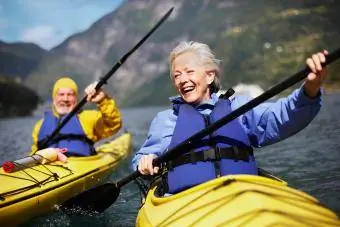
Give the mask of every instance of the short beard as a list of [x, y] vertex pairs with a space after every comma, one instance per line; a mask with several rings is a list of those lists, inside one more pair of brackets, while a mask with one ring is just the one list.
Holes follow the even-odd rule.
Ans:
[[[72, 108], [68, 107], [58, 107], [55, 105], [54, 104], [54, 109], [57, 114], [61, 116], [67, 115], [67, 114], [71, 112]], [[68, 110], [65, 110], [66, 109]]]

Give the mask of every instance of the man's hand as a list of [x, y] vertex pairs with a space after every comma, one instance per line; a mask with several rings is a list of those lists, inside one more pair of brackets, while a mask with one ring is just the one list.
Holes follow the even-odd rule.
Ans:
[[105, 92], [102, 90], [101, 89], [97, 91], [95, 90], [95, 86], [96, 86], [98, 82], [94, 82], [85, 88], [85, 92], [87, 95], [87, 101], [89, 101], [98, 104], [107, 96]]

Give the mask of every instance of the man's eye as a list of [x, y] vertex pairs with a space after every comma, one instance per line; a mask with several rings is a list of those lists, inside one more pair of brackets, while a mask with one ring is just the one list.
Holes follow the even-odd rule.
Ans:
[[188, 69], [187, 74], [191, 74], [195, 71], [193, 70], [189, 70]]

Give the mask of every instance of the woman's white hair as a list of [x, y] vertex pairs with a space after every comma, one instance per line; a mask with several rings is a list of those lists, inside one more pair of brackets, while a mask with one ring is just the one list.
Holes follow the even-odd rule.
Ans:
[[221, 89], [220, 78], [220, 71], [219, 67], [220, 63], [220, 60], [216, 59], [214, 54], [210, 48], [207, 44], [191, 41], [182, 41], [172, 50], [169, 56], [170, 70], [170, 76], [171, 78], [172, 70], [172, 65], [174, 60], [180, 55], [186, 52], [191, 52], [195, 54], [200, 57], [201, 60], [203, 65], [210, 71], [214, 71], [215, 75], [214, 80], [210, 87], [210, 93], [218, 92], [217, 91]]

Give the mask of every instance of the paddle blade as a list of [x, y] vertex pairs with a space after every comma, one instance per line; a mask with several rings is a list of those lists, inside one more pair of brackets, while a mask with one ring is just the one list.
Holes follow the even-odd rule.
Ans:
[[93, 212], [97, 213], [101, 213], [113, 204], [117, 199], [120, 193], [120, 189], [113, 183], [106, 183], [104, 184], [86, 191], [71, 199], [62, 204], [60, 208], [63, 212], [70, 213], [93, 213]]

